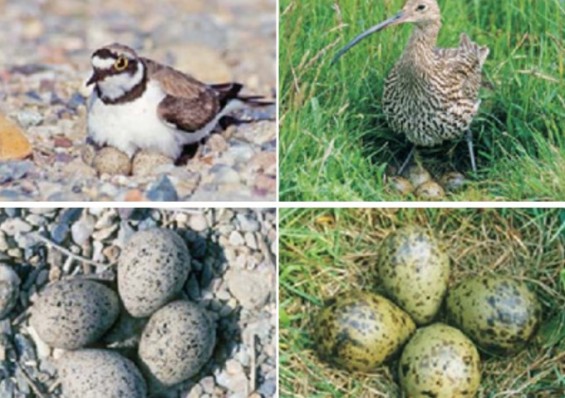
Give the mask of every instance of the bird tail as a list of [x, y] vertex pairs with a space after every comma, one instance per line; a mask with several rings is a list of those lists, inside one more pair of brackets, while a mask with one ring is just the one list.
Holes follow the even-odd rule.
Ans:
[[212, 88], [217, 91], [219, 95], [221, 108], [225, 108], [228, 103], [232, 100], [238, 100], [244, 103], [249, 106], [266, 106], [273, 105], [275, 102], [266, 100], [263, 96], [242, 96], [239, 94], [243, 87], [243, 85], [239, 83], [231, 82], [233, 83], [227, 83], [211, 85]]
[[467, 52], [474, 53], [479, 61], [481, 69], [488, 56], [490, 51], [487, 46], [480, 46], [476, 43], [470, 40], [470, 38], [463, 32], [460, 37], [460, 47], [464, 49]]

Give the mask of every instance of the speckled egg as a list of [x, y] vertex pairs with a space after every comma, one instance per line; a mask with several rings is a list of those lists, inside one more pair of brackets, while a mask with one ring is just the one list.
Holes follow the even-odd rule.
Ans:
[[445, 198], [445, 191], [443, 187], [434, 181], [427, 181], [418, 187], [415, 192], [416, 197], [422, 200], [427, 201], [437, 201]]
[[181, 290], [191, 269], [191, 260], [186, 244], [178, 234], [168, 229], [154, 228], [135, 233], [126, 244], [119, 258], [118, 271], [118, 291], [126, 309], [133, 317], [147, 317], [173, 299]]
[[447, 316], [451, 323], [458, 327], [476, 342], [480, 349], [491, 354], [502, 355], [512, 354], [522, 349], [533, 334], [537, 327], [540, 317], [541, 307], [534, 293], [530, 291], [524, 283], [507, 277], [485, 276], [468, 278], [449, 291], [446, 301]]
[[408, 226], [397, 230], [389, 235], [383, 242], [379, 251], [377, 270], [382, 285], [388, 296], [410, 315], [418, 325], [430, 323], [438, 311], [446, 292], [450, 272], [449, 259], [446, 253], [431, 232], [421, 227], [415, 226]]
[[66, 353], [58, 362], [57, 366], [62, 387], [63, 397], [74, 398], [147, 398], [146, 382], [133, 362], [115, 352], [101, 349], [86, 349]]
[[197, 374], [210, 358], [213, 352], [216, 340], [216, 332], [215, 325], [204, 310], [189, 301], [179, 300], [167, 305], [152, 315], [142, 334], [138, 351], [144, 371], [157, 386], [169, 386], [190, 378]]
[[350, 370], [371, 371], [393, 356], [412, 334], [415, 329], [414, 323], [408, 315], [389, 300], [379, 295], [367, 292], [355, 291], [350, 291], [338, 295], [329, 301], [319, 313], [315, 321], [313, 335], [320, 357], [340, 367]]
[[474, 397], [480, 385], [480, 358], [477, 350], [473, 343], [461, 331], [441, 323], [437, 323], [417, 330], [404, 349], [399, 364], [399, 374], [401, 387], [409, 398], [470, 398]]
[[0, 319], [2, 319], [10, 313], [18, 301], [20, 280], [16, 272], [9, 266], [0, 263]]
[[115, 148], [109, 146], [101, 149], [95, 155], [92, 161], [93, 166], [100, 175], [104, 174], [115, 175], [130, 175], [132, 166], [129, 158], [126, 154]]
[[86, 280], [64, 280], [48, 285], [42, 292], [32, 308], [30, 323], [43, 341], [51, 346], [70, 350], [83, 347], [94, 342], [99, 338], [110, 328], [117, 318], [119, 313], [118, 297], [111, 289], [97, 282]]

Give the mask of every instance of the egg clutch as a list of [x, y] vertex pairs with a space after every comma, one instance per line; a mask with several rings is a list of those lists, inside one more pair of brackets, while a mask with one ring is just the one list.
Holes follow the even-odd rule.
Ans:
[[541, 307], [535, 294], [521, 281], [501, 276], [474, 276], [458, 281], [454, 288], [448, 289], [450, 270], [449, 259], [442, 245], [430, 231], [420, 227], [411, 226], [399, 229], [387, 236], [380, 247], [376, 271], [383, 295], [365, 291], [351, 291], [343, 292], [330, 299], [316, 316], [313, 333], [320, 358], [346, 370], [369, 372], [399, 356], [398, 377], [401, 388], [409, 398], [429, 397], [444, 398], [474, 397], [480, 387], [481, 371], [479, 351], [491, 355], [511, 356], [524, 348], [536, 329], [541, 315]]
[[[82, 279], [62, 280], [48, 285], [32, 307], [30, 322], [39, 337], [51, 347], [69, 350], [57, 362], [63, 393], [66, 397], [115, 397], [142, 398], [195, 376], [212, 356], [216, 341], [216, 326], [205, 310], [187, 299], [176, 299], [191, 270], [191, 256], [181, 237], [173, 231], [161, 228], [153, 228], [134, 233], [119, 256], [117, 294], [113, 288], [97, 281]], [[134, 348], [133, 361], [112, 348], [125, 349]], [[94, 345], [108, 348], [85, 348]]]

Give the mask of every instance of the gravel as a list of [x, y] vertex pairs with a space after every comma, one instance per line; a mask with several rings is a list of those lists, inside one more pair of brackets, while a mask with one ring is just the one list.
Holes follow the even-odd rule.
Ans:
[[[127, 239], [136, 231], [156, 227], [171, 228], [181, 235], [192, 256], [192, 271], [179, 296], [207, 310], [217, 326], [217, 343], [211, 360], [206, 363], [198, 375], [163, 392], [159, 397], [183, 398], [194, 397], [274, 397], [276, 393], [276, 345], [275, 334], [277, 319], [275, 288], [276, 270], [274, 255], [270, 249], [276, 242], [275, 211], [271, 209], [260, 210], [250, 209], [96, 209], [0, 209], [0, 256], [3, 262], [16, 273], [21, 282], [15, 306], [0, 323], [0, 396], [8, 398], [23, 397], [62, 397], [55, 362], [65, 352], [45, 345], [29, 325], [29, 312], [41, 289], [54, 281], [84, 278], [101, 281], [111, 287], [116, 279], [116, 262]], [[110, 348], [135, 360], [135, 350], [146, 319], [135, 320], [123, 314], [120, 320], [97, 344], [97, 348]], [[248, 245], [247, 234], [252, 234], [257, 244]], [[243, 238], [232, 244], [234, 232]], [[61, 235], [53, 234], [56, 230], [67, 231]]]
[[122, 164], [120, 171], [127, 174], [133, 169], [133, 175], [99, 174], [97, 170], [105, 170], [106, 162], [94, 168], [95, 153], [86, 143], [86, 100], [91, 90], [84, 85], [91, 71], [90, 56], [96, 48], [114, 42], [121, 42], [137, 49], [144, 55], [171, 65], [211, 84], [234, 80], [245, 84], [245, 95], [263, 95], [274, 101], [276, 89], [276, 0], [230, 1], [179, 0], [122, 2], [106, 0], [93, 3], [70, 0], [32, 0], [21, 2], [0, 0], [0, 112], [20, 125], [34, 148], [33, 158], [22, 161], [0, 162], [0, 200], [11, 201], [219, 201], [274, 201], [276, 194], [276, 137], [275, 106], [244, 110], [234, 116], [246, 122], [219, 129], [198, 148], [188, 148], [183, 161], [173, 164], [153, 155], [140, 154], [142, 159], [132, 166]]

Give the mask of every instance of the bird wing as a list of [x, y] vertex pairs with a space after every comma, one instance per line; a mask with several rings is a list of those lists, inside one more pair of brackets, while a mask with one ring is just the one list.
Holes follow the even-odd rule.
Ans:
[[469, 39], [467, 35], [462, 33], [459, 48], [440, 49], [436, 49], [440, 65], [438, 69], [442, 71], [450, 81], [454, 82], [454, 86], [458, 86], [464, 97], [468, 98], [472, 98], [476, 96], [481, 85], [482, 75], [482, 67], [488, 54], [488, 48], [484, 47], [480, 47]]
[[218, 92], [212, 87], [207, 85], [188, 75], [167, 66], [159, 64], [148, 59], [143, 59], [147, 67], [149, 78], [158, 82], [161, 88], [166, 95], [158, 106], [158, 115], [165, 123], [174, 125], [178, 128], [190, 132], [197, 131], [213, 120], [220, 109], [220, 100]]

